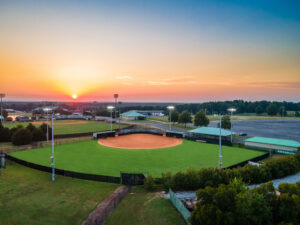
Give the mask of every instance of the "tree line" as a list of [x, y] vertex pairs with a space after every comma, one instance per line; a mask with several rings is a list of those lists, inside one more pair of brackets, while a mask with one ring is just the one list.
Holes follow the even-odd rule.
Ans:
[[247, 113], [255, 113], [259, 115], [266, 113], [271, 116], [279, 115], [280, 116], [286, 116], [288, 111], [295, 111], [295, 116], [300, 116], [300, 103], [288, 102], [279, 102], [273, 101], [275, 102], [265, 101], [257, 101], [253, 102], [240, 100], [235, 100], [233, 101], [227, 101], [207, 102], [196, 104], [193, 103], [189, 104], [176, 105], [176, 109], [180, 112], [187, 110], [193, 114], [195, 114], [201, 109], [205, 110], [206, 114], [210, 115], [215, 114], [228, 114], [227, 108], [236, 108], [236, 114]]
[[[42, 141], [46, 140], [47, 129], [47, 125], [44, 123], [40, 126], [39, 127], [35, 127], [32, 123], [30, 123], [24, 128], [21, 124], [16, 127], [10, 129], [6, 127], [4, 127], [0, 122], [0, 142], [11, 142], [15, 145], [21, 145], [30, 144], [33, 140], [34, 142], [38, 141]], [[49, 141], [51, 138], [52, 131], [50, 126], [48, 126], [48, 129]]]
[[275, 224], [282, 225], [292, 224], [296, 225], [300, 224], [300, 182], [295, 184], [281, 183], [278, 188], [279, 194], [278, 193], [271, 182], [262, 185], [251, 190], [239, 179], [234, 179], [227, 185], [222, 184], [217, 187], [212, 187], [208, 186], [197, 191], [197, 197], [198, 201], [195, 210], [192, 212], [190, 220], [192, 225], [224, 225], [228, 224], [235, 225], [247, 225], [251, 224], [260, 225], [271, 225]]

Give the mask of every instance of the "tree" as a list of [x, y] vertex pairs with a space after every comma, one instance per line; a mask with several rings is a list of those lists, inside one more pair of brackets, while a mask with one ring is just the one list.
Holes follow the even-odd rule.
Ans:
[[300, 115], [299, 111], [296, 111], [295, 114], [296, 117], [300, 117]]
[[279, 115], [282, 117], [287, 116], [287, 112], [285, 107], [283, 106], [282, 105], [279, 109]]
[[96, 111], [96, 115], [99, 116], [110, 117], [110, 112], [108, 110], [104, 109], [100, 109]]
[[[227, 130], [231, 129], [231, 120], [229, 115], [224, 116], [222, 118], [222, 122], [221, 120], [222, 124], [221, 128], [225, 129], [229, 129]], [[220, 127], [220, 123], [218, 123], [218, 127]]]
[[277, 108], [275, 104], [274, 103], [270, 103], [267, 108], [267, 111], [268, 115], [273, 116], [275, 116], [277, 113]]
[[204, 110], [201, 110], [197, 112], [194, 119], [194, 125], [197, 126], [208, 126], [209, 122], [209, 120], [207, 116], [206, 115]]
[[5, 120], [8, 116], [8, 112], [4, 109], [3, 108], [2, 114]]
[[33, 131], [35, 128], [35, 126], [31, 123], [29, 123], [26, 128], [28, 130], [31, 132], [33, 132]]
[[[39, 129], [41, 129], [43, 134], [44, 134], [44, 140], [46, 140], [47, 130], [47, 124], [43, 123], [40, 127]], [[53, 139], [52, 138], [52, 131], [51, 126], [48, 126], [48, 130], [49, 140]]]
[[[178, 122], [179, 114], [177, 110], [175, 109], [171, 111], [171, 122], [174, 122], [172, 123], [177, 122]], [[170, 114], [168, 117], [168, 121], [170, 121]]]
[[33, 128], [35, 129], [31, 132], [32, 134], [32, 141], [41, 141], [46, 139], [45, 136], [45, 135], [42, 130], [43, 129], [37, 128]]
[[262, 106], [258, 105], [255, 110], [256, 114], [259, 115], [263, 113], [264, 112], [264, 108], [263, 110]]
[[10, 132], [9, 128], [3, 127], [1, 123], [0, 124], [0, 142], [9, 142], [10, 140]]
[[185, 110], [181, 113], [180, 114], [178, 120], [179, 123], [181, 123], [185, 124], [185, 128], [186, 126], [186, 124], [191, 122], [192, 122], [192, 120], [191, 113], [189, 111]]
[[12, 136], [12, 143], [15, 145], [23, 145], [28, 144], [30, 143], [32, 139], [32, 135], [30, 131], [26, 129], [22, 128], [20, 129], [18, 129]]

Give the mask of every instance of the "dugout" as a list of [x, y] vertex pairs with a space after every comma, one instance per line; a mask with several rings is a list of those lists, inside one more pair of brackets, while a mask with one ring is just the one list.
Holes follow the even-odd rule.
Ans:
[[116, 131], [106, 131], [102, 132], [97, 132], [93, 133], [93, 138], [95, 139], [102, 138], [111, 137], [115, 137], [116, 133]]
[[300, 143], [292, 140], [282, 139], [273, 138], [257, 137], [252, 137], [245, 140], [245, 144], [246, 148], [256, 149], [261, 150], [267, 151], [280, 154], [284, 154], [289, 155], [297, 153], [300, 148]]
[[[188, 131], [185, 137], [186, 139], [195, 141], [211, 143], [215, 144], [219, 144], [220, 130], [220, 128], [210, 127], [201, 127]], [[227, 130], [223, 129], [221, 129], [221, 134], [222, 144], [232, 146], [231, 139], [231, 132]], [[235, 134], [233, 131], [232, 134]]]
[[183, 138], [184, 137], [184, 133], [182, 132], [167, 131], [166, 132], [166, 136], [168, 137]]

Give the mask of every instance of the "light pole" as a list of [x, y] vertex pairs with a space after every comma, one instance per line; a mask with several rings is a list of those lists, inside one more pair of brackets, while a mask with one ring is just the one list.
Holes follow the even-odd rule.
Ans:
[[222, 116], [220, 113], [220, 129], [219, 144], [219, 169], [223, 168], [222, 167], [222, 136], [221, 131], [222, 133], [222, 127], [221, 129], [222, 125]]
[[2, 100], [6, 95], [7, 94], [1, 93], [0, 92], [1, 104], [1, 120], [4, 120], [3, 111], [3, 107]]
[[52, 109], [49, 108], [45, 108], [42, 110], [46, 111], [47, 114], [46, 115], [47, 119], [46, 117], [47, 121], [47, 131], [46, 135], [47, 145], [49, 145], [49, 135], [48, 120], [48, 114], [49, 116], [48, 112]]
[[113, 106], [107, 106], [107, 108], [110, 112], [111, 116], [111, 120], [110, 129], [112, 132], [112, 112], [115, 107]]
[[169, 110], [170, 123], [169, 124], [170, 130], [172, 130], [171, 123], [172, 123], [171, 116], [171, 111], [174, 110], [175, 107], [173, 106], [169, 106], [167, 107]]
[[118, 107], [119, 119], [118, 124], [119, 122], [118, 126], [119, 124], [119, 131], [120, 129], [120, 124], [121, 110], [120, 105], [123, 103], [119, 101], [118, 103]]
[[51, 115], [51, 119], [52, 135], [52, 155], [51, 159], [52, 173], [52, 181], [55, 181], [55, 175], [54, 160], [54, 133], [53, 124], [54, 126], [53, 119], [53, 112]]
[[234, 111], [235, 113], [236, 109], [234, 108], [228, 108], [230, 109], [226, 109], [231, 113], [230, 120], [231, 125], [230, 123], [231, 127], [230, 125], [231, 139], [231, 145], [232, 143], [232, 115]]
[[[114, 94], [115, 102], [115, 106], [114, 106], [117, 110], [117, 100], [119, 96], [118, 94]], [[116, 119], [117, 112], [115, 109], [115, 117]]]

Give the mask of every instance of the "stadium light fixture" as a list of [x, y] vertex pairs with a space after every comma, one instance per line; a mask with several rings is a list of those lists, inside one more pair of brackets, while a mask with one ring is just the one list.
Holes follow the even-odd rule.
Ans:
[[[115, 104], [114, 108], [115, 107], [117, 110], [118, 105], [117, 107], [117, 102], [119, 95], [118, 94], [114, 94]], [[115, 111], [115, 119], [117, 115], [117, 111], [116, 109]]]
[[232, 145], [232, 140], [233, 142], [232, 137], [232, 114], [237, 110], [234, 108], [229, 108], [226, 110], [230, 112], [230, 121], [231, 125], [230, 129], [231, 135], [231, 143]]
[[170, 106], [166, 107], [170, 110], [169, 111], [170, 122], [169, 125], [171, 131], [172, 129], [171, 123], [172, 125], [171, 116], [171, 111], [175, 109], [175, 107], [173, 106]]
[[116, 107], [112, 106], [107, 106], [108, 111], [110, 111], [111, 117], [111, 123], [110, 126], [111, 124], [110, 129], [112, 132], [112, 115], [113, 109]]
[[3, 111], [3, 105], [2, 100], [6, 95], [7, 94], [1, 93], [0, 92], [1, 104], [1, 120], [4, 120]]

